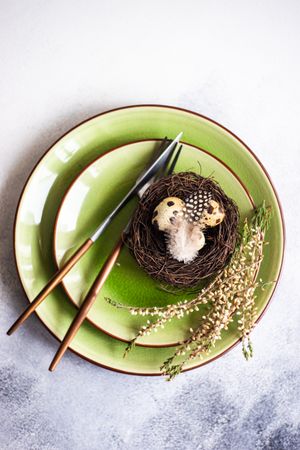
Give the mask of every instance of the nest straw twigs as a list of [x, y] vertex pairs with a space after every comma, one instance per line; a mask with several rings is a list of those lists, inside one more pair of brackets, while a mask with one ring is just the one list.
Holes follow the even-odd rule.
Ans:
[[[220, 270], [226, 265], [236, 245], [239, 216], [238, 209], [234, 202], [229, 198], [212, 178], [205, 178], [192, 172], [181, 172], [162, 179], [150, 186], [143, 196], [135, 213], [132, 222], [127, 243], [137, 262], [150, 276], [164, 283], [182, 288], [196, 286], [201, 279], [208, 277]], [[218, 227], [208, 228], [204, 231], [206, 242], [205, 246], [199, 251], [198, 256], [190, 263], [179, 262], [171, 257], [166, 250], [164, 234], [156, 230], [151, 224], [153, 212], [156, 206], [166, 197], [178, 197], [183, 200], [191, 194], [201, 189], [212, 193], [214, 199], [224, 208], [226, 215], [224, 220]]]

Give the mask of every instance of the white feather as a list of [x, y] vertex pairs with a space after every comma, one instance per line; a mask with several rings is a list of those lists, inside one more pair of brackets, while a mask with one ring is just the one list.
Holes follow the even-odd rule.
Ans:
[[167, 242], [167, 247], [172, 257], [177, 260], [186, 263], [193, 261], [197, 255], [199, 250], [204, 246], [205, 242], [204, 235], [199, 226], [189, 223], [182, 217], [177, 217], [168, 231]]

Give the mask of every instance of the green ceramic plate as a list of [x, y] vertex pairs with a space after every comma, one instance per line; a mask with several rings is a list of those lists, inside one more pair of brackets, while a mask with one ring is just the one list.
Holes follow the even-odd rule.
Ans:
[[[128, 191], [149, 159], [158, 143], [152, 140], [135, 143], [120, 147], [103, 155], [85, 169], [71, 185], [64, 198], [58, 214], [54, 234], [54, 253], [59, 267], [89, 235]], [[130, 315], [127, 310], [116, 309], [105, 301], [105, 296], [130, 306], [154, 306], [170, 304], [192, 296], [187, 294], [176, 295], [168, 294], [159, 288], [159, 284], [150, 278], [137, 264], [125, 247], [122, 254], [101, 291], [88, 316], [92, 323], [110, 335], [126, 341], [131, 340], [148, 318]], [[88, 253], [72, 270], [64, 280], [64, 286], [69, 297], [78, 307], [86, 295], [106, 257], [125, 224], [133, 206], [132, 204], [104, 234]], [[238, 205], [242, 220], [254, 210], [248, 193], [239, 180], [220, 160], [196, 147], [184, 144], [181, 155], [176, 167], [177, 171], [193, 170], [201, 173], [205, 176], [213, 175], [228, 195], [235, 200]], [[143, 345], [160, 346], [176, 345], [180, 341], [187, 337], [188, 329], [197, 325], [198, 313], [177, 321], [171, 322], [158, 332], [144, 338], [138, 342]]]
[[[273, 206], [274, 216], [268, 236], [270, 243], [265, 250], [265, 258], [259, 274], [265, 279], [277, 280], [279, 275], [283, 257], [284, 237], [283, 222], [277, 198], [271, 183], [264, 169], [244, 143], [226, 129], [209, 119], [191, 112], [170, 107], [145, 105], [123, 108], [105, 113], [86, 121], [66, 134], [50, 148], [32, 172], [23, 190], [17, 211], [15, 227], [15, 255], [20, 278], [30, 302], [55, 271], [55, 264], [52, 251], [54, 222], [59, 207], [65, 192], [73, 179], [79, 174], [86, 165], [108, 150], [120, 145], [143, 139], [159, 139], [163, 136], [175, 137], [179, 130], [184, 130], [184, 139], [187, 143], [201, 147], [227, 164], [240, 178], [257, 205], [263, 200]], [[86, 321], [73, 341], [71, 348], [77, 353], [90, 361], [105, 367], [124, 372], [138, 374], [160, 374], [160, 364], [172, 353], [172, 348], [151, 348], [137, 347], [126, 359], [122, 357], [126, 344], [103, 333]], [[63, 290], [59, 288], [46, 299], [38, 308], [38, 315], [47, 328], [59, 339], [63, 337], [77, 310], [68, 300]], [[199, 366], [219, 356], [234, 346], [238, 339], [234, 323], [209, 356], [201, 362], [196, 360], [190, 363], [187, 369]], [[258, 304], [259, 314], [263, 313], [275, 288], [275, 284], [270, 286], [259, 298]]]

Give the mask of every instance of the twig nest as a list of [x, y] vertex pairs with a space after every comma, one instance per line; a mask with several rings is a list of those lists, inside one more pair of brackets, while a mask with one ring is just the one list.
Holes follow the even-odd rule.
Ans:
[[[162, 282], [179, 287], [190, 287], [195, 286], [203, 279], [222, 269], [227, 263], [235, 247], [238, 233], [237, 229], [239, 218], [238, 209], [234, 202], [227, 196], [216, 182], [210, 178], [206, 178], [191, 172], [182, 172], [162, 179], [150, 186], [144, 194], [134, 215], [128, 237], [127, 243], [138, 264], [152, 277]], [[170, 249], [173, 244], [172, 253]]]

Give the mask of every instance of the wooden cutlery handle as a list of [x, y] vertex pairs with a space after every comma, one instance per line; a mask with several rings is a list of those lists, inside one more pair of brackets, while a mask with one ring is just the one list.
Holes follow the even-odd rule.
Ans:
[[52, 291], [62, 280], [66, 275], [78, 261], [87, 251], [93, 243], [92, 239], [87, 239], [68, 261], [64, 264], [62, 268], [57, 271], [47, 284], [34, 299], [11, 327], [6, 334], [10, 335], [32, 314], [39, 305]]
[[59, 348], [50, 365], [49, 370], [53, 371], [66, 351], [81, 325], [85, 319], [91, 307], [95, 301], [100, 290], [105, 282], [111, 271], [120, 252], [123, 245], [123, 235], [119, 240], [115, 247], [106, 261], [97, 277], [87, 295], [78, 312], [70, 326]]

